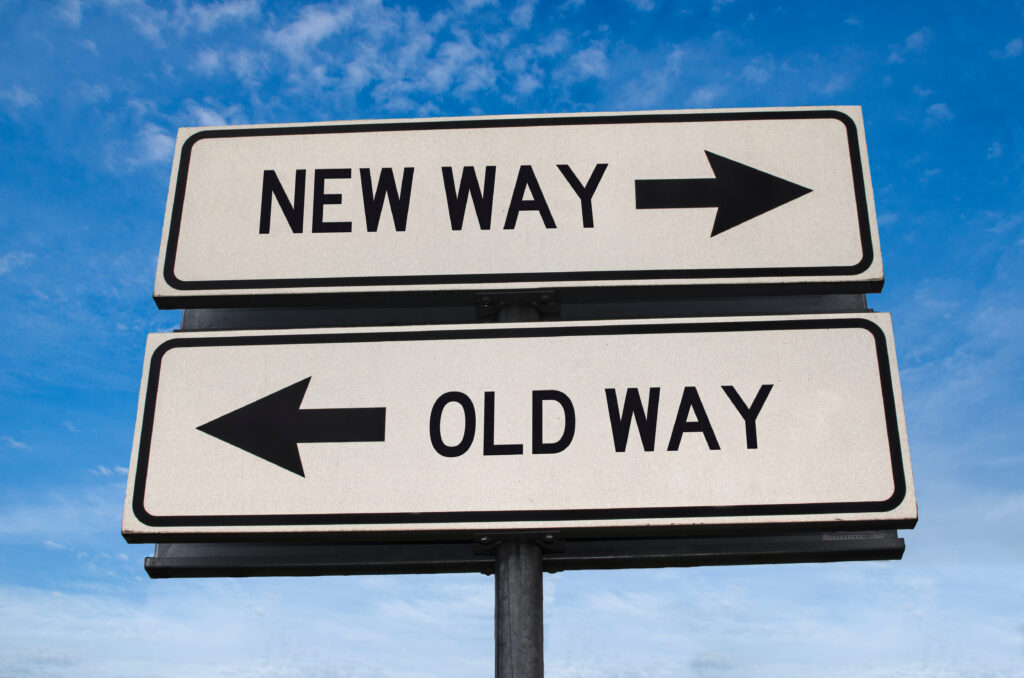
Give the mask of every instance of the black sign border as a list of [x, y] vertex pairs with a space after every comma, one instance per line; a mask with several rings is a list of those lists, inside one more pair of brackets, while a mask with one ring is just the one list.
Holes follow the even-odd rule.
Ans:
[[[845, 113], [835, 110], [761, 111], [633, 114], [560, 117], [481, 119], [477, 118], [364, 123], [205, 130], [194, 134], [185, 140], [181, 149], [162, 273], [164, 281], [174, 290], [199, 292], [266, 289], [270, 290], [309, 289], [308, 294], [317, 294], [314, 288], [348, 288], [353, 292], [372, 286], [416, 286], [536, 283], [588, 282], [717, 279], [854, 276], [868, 269], [875, 257], [872, 241], [858, 131], [855, 122]], [[821, 266], [709, 269], [471, 274], [227, 280], [180, 280], [174, 271], [190, 159], [193, 145], [205, 139], [267, 136], [465, 129], [535, 127], [549, 126], [773, 120], [805, 120], [809, 119], [833, 119], [843, 123], [847, 132], [862, 251], [861, 261], [847, 266]], [[867, 284], [867, 292], [881, 286]], [[179, 302], [188, 303], [189, 297], [180, 297]]]
[[[133, 513], [142, 524], [155, 528], [208, 527], [342, 526], [403, 524], [416, 525], [531, 521], [547, 523], [557, 528], [561, 521], [790, 516], [796, 515], [819, 516], [853, 513], [885, 513], [898, 507], [906, 499], [907, 489], [898, 416], [886, 335], [880, 327], [866, 318], [810, 318], [796, 319], [558, 327], [516, 327], [494, 326], [486, 328], [440, 329], [403, 332], [374, 331], [370, 332], [259, 335], [240, 337], [182, 337], [168, 340], [156, 348], [151, 358], [144, 400], [132, 504]], [[893, 494], [886, 499], [850, 502], [720, 506], [623, 508], [340, 514], [297, 514], [197, 516], [154, 516], [145, 509], [144, 502], [156, 400], [162, 357], [173, 348], [195, 347], [469, 339], [584, 336], [607, 335], [826, 329], [862, 329], [871, 333], [875, 342], [893, 478]]]

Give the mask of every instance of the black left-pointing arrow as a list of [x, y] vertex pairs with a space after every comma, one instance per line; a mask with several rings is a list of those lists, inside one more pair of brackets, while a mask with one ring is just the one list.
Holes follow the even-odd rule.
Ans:
[[385, 439], [385, 408], [299, 409], [310, 381], [309, 377], [200, 426], [199, 430], [303, 477], [304, 473], [298, 449], [298, 443], [359, 442], [379, 442]]

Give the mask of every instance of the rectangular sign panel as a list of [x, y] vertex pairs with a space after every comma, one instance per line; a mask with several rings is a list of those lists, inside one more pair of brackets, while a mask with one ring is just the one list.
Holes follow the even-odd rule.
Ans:
[[917, 516], [889, 318], [885, 313], [761, 318], [492, 325], [150, 335], [122, 530], [129, 541], [200, 539], [231, 535], [366, 535], [387, 539], [505, 529], [559, 529], [564, 533], [636, 533], [653, 530], [715, 531], [730, 526], [829, 525], [828, 529], [912, 526]]
[[576, 292], [596, 288], [767, 287], [799, 285], [823, 291], [878, 291], [883, 278], [860, 107], [432, 119], [250, 127], [186, 128], [179, 131], [154, 296], [161, 307], [260, 304], [311, 295], [457, 293], [544, 288]]

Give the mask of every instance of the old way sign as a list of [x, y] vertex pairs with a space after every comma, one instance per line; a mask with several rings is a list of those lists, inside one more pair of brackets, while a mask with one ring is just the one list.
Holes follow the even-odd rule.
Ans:
[[860, 108], [842, 107], [434, 119], [249, 127], [189, 128], [179, 131], [155, 289], [156, 302], [163, 307], [277, 303], [303, 296], [438, 293], [457, 294], [501, 290], [551, 289], [579, 295], [604, 288], [670, 292], [683, 287], [803, 289], [817, 291], [878, 291], [883, 278]]
[[838, 528], [913, 526], [917, 515], [890, 324], [887, 314], [858, 314], [686, 320], [579, 322], [151, 335], [148, 344], [122, 532], [130, 541], [227, 537], [366, 535], [392, 540], [495, 529], [559, 529], [564, 534], [639, 534], [646, 530], [720, 531], [725, 525], [753, 528], [816, 524]]

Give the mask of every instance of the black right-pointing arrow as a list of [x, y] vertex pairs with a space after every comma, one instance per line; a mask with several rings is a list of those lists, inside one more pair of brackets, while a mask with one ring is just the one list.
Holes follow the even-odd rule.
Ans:
[[811, 192], [809, 189], [705, 150], [715, 176], [711, 179], [664, 179], [635, 181], [636, 209], [687, 208], [718, 208], [711, 236], [717, 235], [753, 218]]
[[385, 408], [299, 409], [310, 381], [310, 377], [255, 401], [198, 427], [199, 430], [303, 477], [304, 473], [297, 443], [354, 442], [379, 442], [385, 439]]

